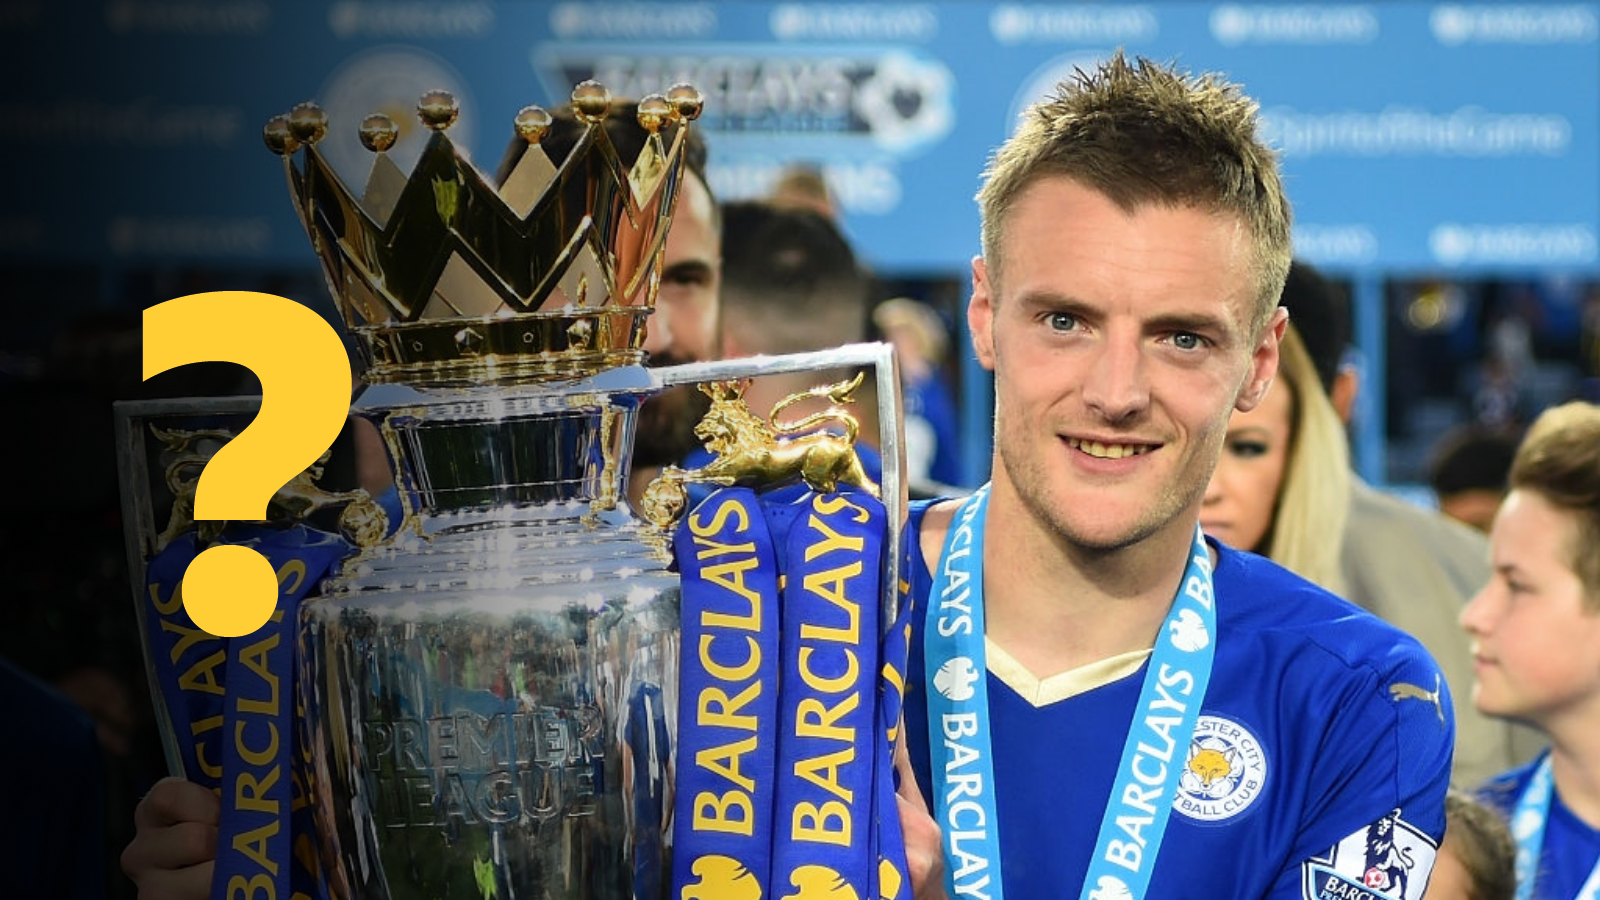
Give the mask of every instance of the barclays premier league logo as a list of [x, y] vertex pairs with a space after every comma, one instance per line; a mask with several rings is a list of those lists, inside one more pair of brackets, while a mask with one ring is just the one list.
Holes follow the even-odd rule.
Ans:
[[1426, 886], [1426, 874], [1432, 870], [1437, 847], [1428, 835], [1412, 826], [1401, 817], [1401, 810], [1395, 809], [1375, 822], [1346, 837], [1332, 848], [1325, 858], [1309, 860], [1302, 867], [1302, 897], [1311, 900], [1421, 900]]
[[1245, 812], [1262, 793], [1268, 774], [1267, 760], [1262, 746], [1255, 736], [1241, 724], [1215, 716], [1201, 715], [1198, 720], [1179, 782], [1173, 808], [1178, 813], [1199, 822], [1216, 822], [1232, 818]]
[[934, 678], [934, 686], [944, 697], [953, 702], [964, 702], [970, 700], [975, 694], [974, 686], [978, 678], [978, 673], [971, 659], [964, 656], [958, 656], [946, 661], [936, 672]]

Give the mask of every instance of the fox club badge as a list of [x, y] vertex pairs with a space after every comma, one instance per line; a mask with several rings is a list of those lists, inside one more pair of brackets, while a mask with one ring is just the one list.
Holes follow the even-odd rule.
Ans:
[[1230, 819], [1245, 812], [1262, 793], [1268, 776], [1268, 762], [1262, 744], [1251, 731], [1239, 722], [1212, 715], [1201, 715], [1198, 720], [1179, 782], [1173, 808], [1178, 813], [1196, 822], [1213, 823]]

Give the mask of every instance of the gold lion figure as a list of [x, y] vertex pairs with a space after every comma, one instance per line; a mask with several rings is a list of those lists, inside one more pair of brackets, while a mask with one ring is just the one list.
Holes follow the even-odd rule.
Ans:
[[[765, 420], [750, 412], [742, 397], [748, 382], [714, 382], [698, 386], [713, 401], [710, 409], [695, 427], [694, 433], [717, 458], [701, 468], [687, 469], [669, 465], [647, 488], [640, 509], [647, 521], [663, 529], [671, 526], [682, 513], [687, 502], [686, 484], [699, 483], [766, 487], [801, 480], [817, 493], [833, 493], [841, 483], [858, 486], [877, 497], [879, 489], [866, 474], [854, 447], [860, 428], [858, 420], [841, 406], [851, 402], [865, 375], [858, 373], [855, 378], [788, 396], [775, 405]], [[794, 421], [779, 421], [779, 415], [794, 404], [813, 397], [827, 397], [830, 407]], [[843, 434], [817, 429], [827, 422], [838, 422]]]
[[[165, 469], [165, 483], [174, 498], [167, 525], [154, 541], [156, 553], [190, 529], [196, 529], [200, 543], [208, 544], [221, 534], [225, 523], [219, 520], [194, 520], [193, 513], [199, 476], [218, 448], [236, 435], [222, 428], [190, 431], [163, 428], [152, 424], [151, 432], [165, 447], [164, 453], [170, 460]], [[380, 505], [361, 487], [347, 492], [330, 492], [317, 485], [332, 448], [309, 467], [295, 476], [269, 500], [266, 521], [280, 525], [300, 522], [321, 509], [344, 506], [338, 521], [346, 536], [359, 546], [370, 546], [379, 542], [388, 531], [387, 516]]]

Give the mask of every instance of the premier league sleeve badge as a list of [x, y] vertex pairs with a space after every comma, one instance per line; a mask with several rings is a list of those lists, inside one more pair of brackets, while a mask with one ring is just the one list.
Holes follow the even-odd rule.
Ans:
[[1404, 820], [1397, 808], [1375, 822], [1343, 839], [1332, 848], [1325, 858], [1308, 860], [1303, 865], [1303, 896], [1309, 900], [1421, 900], [1437, 853], [1437, 846], [1429, 836]]

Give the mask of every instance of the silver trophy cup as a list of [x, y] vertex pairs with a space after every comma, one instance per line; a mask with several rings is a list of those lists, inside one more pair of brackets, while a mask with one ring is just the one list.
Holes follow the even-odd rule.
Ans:
[[[898, 391], [891, 350], [877, 343], [823, 352], [646, 370], [640, 349], [683, 161], [685, 134], [699, 110], [698, 94], [685, 86], [637, 104], [645, 147], [625, 166], [607, 130], [613, 106], [603, 88], [587, 82], [574, 92], [568, 151], [545, 152], [562, 120], [530, 107], [516, 117], [521, 141], [493, 186], [448, 141], [454, 101], [438, 93], [425, 96], [418, 113], [434, 134], [411, 176], [402, 175], [386, 157], [394, 123], [370, 116], [360, 131], [376, 162], [363, 194], [349, 192], [315, 149], [329, 123], [317, 108], [305, 105], [268, 125], [266, 142], [282, 156], [290, 190], [350, 329], [370, 363], [353, 413], [375, 424], [392, 460], [400, 521], [351, 531], [357, 548], [301, 607], [297, 653], [297, 759], [314, 811], [313, 845], [329, 890], [335, 898], [662, 898], [670, 895], [680, 590], [668, 553], [671, 513], [642, 518], [627, 506], [625, 488], [639, 406], [650, 396], [691, 383], [847, 367], [870, 367], [877, 384], [885, 497], [899, 509]], [[249, 400], [124, 406], [118, 410], [128, 520], [147, 533], [128, 542], [140, 572], [153, 549], [149, 532], [173, 526], [154, 515], [145, 447], [151, 425], [174, 413], [235, 415]], [[891, 552], [882, 594], [889, 614], [898, 578]], [[890, 515], [889, 547], [898, 546], [899, 515]], [[174, 766], [179, 733], [164, 734]]]

